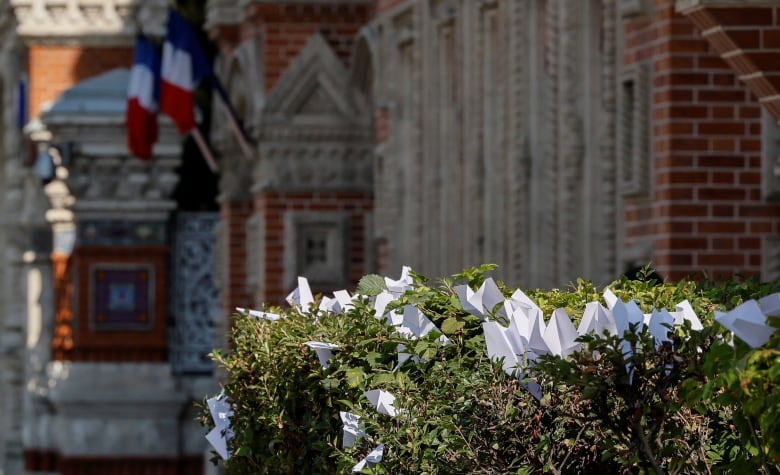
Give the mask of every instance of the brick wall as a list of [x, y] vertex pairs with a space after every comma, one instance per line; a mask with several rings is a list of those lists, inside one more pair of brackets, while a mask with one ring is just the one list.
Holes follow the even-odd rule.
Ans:
[[690, 20], [702, 33], [714, 49], [741, 79], [744, 83], [773, 115], [780, 121], [780, 65], [780, 7], [760, 7], [752, 6], [732, 8], [701, 8], [686, 12]]
[[246, 284], [247, 279], [246, 262], [248, 258], [247, 249], [246, 223], [252, 213], [252, 202], [222, 202], [221, 207], [221, 223], [224, 228], [224, 238], [222, 244], [224, 248], [222, 252], [226, 259], [225, 263], [223, 288], [221, 292], [222, 304], [226, 314], [232, 314], [235, 307], [251, 307], [252, 299], [248, 291]]
[[[347, 212], [349, 216], [348, 234], [348, 278], [353, 287], [369, 268], [369, 264], [366, 260], [367, 230], [365, 229], [366, 217], [372, 210], [373, 200], [370, 194], [339, 192], [299, 193], [266, 193], [255, 196], [255, 210], [262, 215], [266, 235], [265, 248], [265, 275], [261, 277], [262, 292], [260, 296], [263, 301], [272, 304], [281, 304], [291, 289], [285, 287], [285, 283], [280, 276], [284, 275], [285, 234], [284, 223], [285, 213], [289, 211]], [[316, 291], [323, 291], [326, 289], [312, 289]]]
[[286, 4], [256, 2], [247, 8], [247, 24], [242, 29], [242, 35], [261, 33], [263, 45], [265, 84], [267, 90], [272, 90], [283, 72], [300, 52], [311, 35], [317, 32], [321, 33], [341, 59], [348, 63], [354, 40], [361, 27], [369, 21], [372, 10], [370, 3], [350, 4], [346, 3], [320, 4], [314, 3]]
[[67, 457], [52, 451], [32, 449], [25, 449], [25, 469], [32, 472], [56, 472], [62, 475], [100, 475], [109, 473], [113, 475], [198, 475], [204, 473], [203, 461], [202, 457], [196, 456], [166, 457], [89, 457], [85, 456]]
[[753, 274], [760, 272], [762, 237], [780, 232], [780, 207], [764, 202], [761, 197], [760, 150], [760, 105], [732, 70], [714, 51], [689, 20], [675, 11], [673, 0], [657, 0], [650, 16], [625, 21], [626, 48], [624, 61], [627, 65], [649, 60], [652, 80], [652, 188], [648, 197], [627, 199], [625, 206], [625, 230], [627, 247], [646, 236], [653, 241], [653, 264], [661, 274], [672, 279], [704, 272], [714, 277], [736, 273]]
[[94, 47], [51, 45], [31, 45], [28, 52], [29, 76], [30, 80], [29, 95], [29, 108], [30, 117], [37, 117], [43, 104], [54, 100], [65, 90], [83, 80], [118, 67], [131, 68], [133, 56], [133, 47]]

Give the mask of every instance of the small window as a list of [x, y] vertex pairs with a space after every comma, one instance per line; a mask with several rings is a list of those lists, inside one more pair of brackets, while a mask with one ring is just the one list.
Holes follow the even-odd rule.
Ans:
[[619, 175], [621, 179], [621, 190], [625, 196], [647, 196], [650, 191], [651, 165], [650, 142], [650, 111], [649, 100], [650, 96], [649, 83], [650, 78], [648, 65], [644, 64], [638, 64], [633, 66], [623, 75], [621, 83], [619, 105], [620, 109], [618, 126], [619, 134]]
[[340, 212], [291, 212], [286, 216], [285, 235], [285, 282], [293, 286], [296, 276], [303, 276], [307, 278], [314, 291], [336, 290], [347, 285], [348, 253], [348, 240], [347, 231], [348, 215]]

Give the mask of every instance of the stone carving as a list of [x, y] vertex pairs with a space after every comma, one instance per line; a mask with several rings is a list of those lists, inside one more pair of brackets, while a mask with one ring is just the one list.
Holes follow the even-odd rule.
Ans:
[[66, 182], [75, 199], [74, 210], [86, 212], [103, 210], [105, 212], [122, 213], [135, 211], [139, 213], [169, 211], [174, 205], [170, 197], [178, 181], [178, 176], [175, 170], [181, 160], [177, 157], [160, 157], [148, 163], [143, 163], [134, 157], [126, 156], [102, 157], [92, 157], [76, 155], [72, 160]]
[[272, 190], [303, 190], [310, 189], [341, 190], [355, 190], [370, 191], [372, 186], [372, 153], [370, 145], [359, 146], [335, 144], [327, 145], [275, 145], [262, 146], [259, 160], [254, 173], [253, 192]]
[[206, 17], [205, 28], [208, 29], [219, 25], [232, 24], [238, 24], [242, 22], [243, 18], [243, 10], [239, 0], [208, 0], [206, 4]]
[[770, 238], [764, 238], [762, 244], [762, 261], [761, 280], [767, 282], [771, 282], [780, 279], [780, 238], [772, 237]]
[[133, 10], [140, 0], [68, 0], [10, 0], [18, 23], [17, 31], [20, 36], [29, 39], [34, 38], [38, 41], [48, 38], [60, 40], [66, 38], [82, 42], [97, 41], [101, 44], [112, 43], [129, 43], [136, 30], [132, 20]]
[[219, 309], [219, 294], [214, 282], [214, 231], [219, 218], [219, 213], [179, 213], [176, 220], [176, 235], [172, 252], [171, 272], [173, 288], [170, 311], [174, 318], [174, 324], [170, 331], [171, 363], [176, 373], [210, 373], [213, 369], [213, 364], [208, 356], [216, 343], [213, 328]]
[[278, 84], [266, 101], [259, 127], [260, 155], [254, 170], [253, 192], [287, 189], [341, 189], [370, 191], [372, 184], [372, 133], [369, 119], [353, 106], [353, 91], [348, 72], [322, 37], [315, 34], [280, 79]]

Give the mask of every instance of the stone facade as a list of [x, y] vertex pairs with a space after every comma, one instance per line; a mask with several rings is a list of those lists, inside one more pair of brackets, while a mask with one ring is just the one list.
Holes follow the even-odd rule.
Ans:
[[[3, 154], [0, 233], [4, 262], [0, 282], [0, 474], [203, 473], [205, 444], [190, 402], [217, 389], [203, 345], [224, 346], [233, 308], [280, 304], [299, 273], [309, 277], [315, 292], [352, 286], [364, 272], [396, 272], [403, 263], [434, 277], [490, 261], [500, 264], [495, 276], [522, 286], [561, 287], [580, 275], [604, 284], [630, 267], [650, 261], [668, 279], [701, 273], [780, 275], [780, 204], [778, 60], [780, 0], [208, 0], [204, 27], [217, 47], [215, 67], [251, 141], [250, 150], [241, 146], [215, 102], [209, 138], [220, 163], [218, 182], [218, 215], [187, 217], [173, 195], [185, 179], [189, 155], [167, 120], [152, 163], [144, 164], [127, 155], [122, 114], [132, 38], [140, 30], [157, 39], [164, 34], [165, 0], [11, 0], [0, 3], [0, 150]], [[98, 295], [107, 283], [149, 298], [132, 317], [105, 314]], [[28, 124], [16, 128], [14, 100], [20, 79], [29, 86]], [[44, 187], [33, 165], [37, 154], [57, 162]], [[193, 285], [209, 289], [197, 298], [184, 298]]]

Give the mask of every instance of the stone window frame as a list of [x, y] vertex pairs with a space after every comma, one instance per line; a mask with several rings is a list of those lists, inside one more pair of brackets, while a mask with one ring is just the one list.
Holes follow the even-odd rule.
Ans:
[[619, 188], [624, 196], [645, 196], [649, 194], [652, 173], [650, 148], [651, 144], [650, 93], [650, 66], [646, 63], [638, 63], [628, 67], [620, 77], [618, 123]]
[[620, 14], [622, 18], [627, 18], [641, 16], [646, 14], [650, 11], [648, 3], [648, 0], [619, 0], [618, 5]]
[[[284, 233], [284, 281], [287, 287], [294, 288], [297, 276], [305, 276], [314, 290], [334, 289], [348, 284], [349, 256], [349, 215], [342, 211], [322, 212], [300, 211], [287, 211], [284, 217], [285, 226]], [[305, 263], [303, 244], [306, 238], [314, 233], [321, 233], [325, 231], [326, 261], [319, 263]]]
[[761, 157], [762, 195], [765, 200], [780, 200], [780, 125], [765, 108], [761, 108]]

